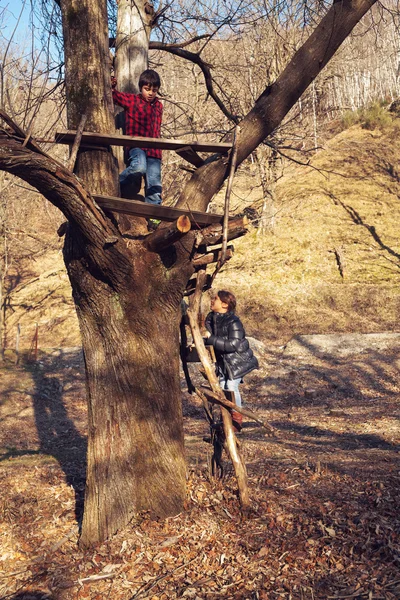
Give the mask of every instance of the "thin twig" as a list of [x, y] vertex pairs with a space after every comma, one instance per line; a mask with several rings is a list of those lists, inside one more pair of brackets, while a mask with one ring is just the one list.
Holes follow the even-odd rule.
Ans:
[[[181, 565], [170, 571], [164, 575], [158, 577], [153, 580], [152, 584], [148, 587], [149, 583], [145, 584], [144, 588], [135, 593], [129, 600], [135, 600], [140, 597], [144, 593], [148, 592], [155, 587], [158, 583], [174, 573], [178, 570], [193, 563], [198, 557], [197, 556], [187, 562]], [[149, 596], [145, 596], [145, 598]]]
[[94, 575], [86, 578], [78, 579], [77, 583], [81, 585], [85, 583], [90, 583], [102, 580], [114, 578], [116, 575], [116, 573], [108, 573], [104, 574]]

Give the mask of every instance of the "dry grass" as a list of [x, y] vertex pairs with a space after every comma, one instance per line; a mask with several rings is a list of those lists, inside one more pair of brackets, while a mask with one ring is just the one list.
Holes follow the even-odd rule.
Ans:
[[249, 330], [269, 338], [282, 338], [301, 332], [323, 333], [337, 331], [382, 331], [396, 329], [399, 310], [400, 245], [396, 226], [400, 217], [398, 160], [400, 155], [399, 126], [396, 120], [393, 126], [383, 131], [369, 131], [356, 126], [338, 135], [314, 157], [310, 167], [291, 167], [278, 184], [274, 228], [263, 237], [258, 236], [256, 230], [235, 243], [236, 254], [219, 277], [218, 286], [232, 288], [240, 299], [240, 311], [247, 321]]

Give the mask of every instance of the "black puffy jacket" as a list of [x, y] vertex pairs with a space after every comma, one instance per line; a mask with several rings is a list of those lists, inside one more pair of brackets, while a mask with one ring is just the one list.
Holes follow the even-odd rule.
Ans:
[[245, 331], [239, 318], [233, 312], [221, 313], [211, 312], [206, 316], [205, 325], [211, 336], [205, 340], [205, 345], [212, 345], [215, 350], [219, 374], [229, 379], [238, 379], [242, 377], [259, 366], [258, 361], [249, 346], [249, 343], [245, 336]]

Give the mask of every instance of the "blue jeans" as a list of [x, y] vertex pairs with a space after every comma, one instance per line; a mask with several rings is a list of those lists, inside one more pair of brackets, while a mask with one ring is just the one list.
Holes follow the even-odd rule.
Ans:
[[223, 390], [227, 390], [235, 392], [234, 393], [235, 401], [236, 405], [240, 407], [242, 406], [242, 402], [241, 397], [239, 390], [239, 384], [240, 384], [242, 380], [241, 378], [232, 380], [226, 379], [223, 377], [224, 378], [220, 378], [220, 385]]
[[120, 173], [119, 179], [121, 188], [121, 195], [128, 190], [131, 194], [135, 194], [139, 193], [143, 176], [145, 178], [145, 202], [148, 203], [160, 205], [162, 201], [161, 194], [162, 190], [161, 181], [161, 160], [153, 157], [148, 157], [144, 150], [137, 148], [132, 148], [129, 152], [128, 167]]

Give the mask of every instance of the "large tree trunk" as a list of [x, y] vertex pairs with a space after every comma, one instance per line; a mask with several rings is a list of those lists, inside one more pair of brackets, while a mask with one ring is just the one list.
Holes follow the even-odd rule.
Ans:
[[124, 92], [139, 93], [138, 83], [139, 77], [144, 70], [148, 68], [148, 54], [149, 40], [151, 29], [151, 23], [154, 12], [152, 5], [146, 0], [137, 0], [135, 3], [130, 0], [119, 0], [118, 5], [117, 31], [116, 38], [115, 72], [118, 83], [118, 89]]
[[113, 220], [106, 218], [76, 178], [65, 167], [39, 152], [30, 141], [23, 147], [25, 134], [16, 139], [0, 128], [0, 167], [30, 183], [63, 212], [69, 221], [69, 232], [65, 244], [65, 256], [80, 324], [85, 361], [89, 420], [87, 483], [81, 545], [87, 547], [105, 539], [127, 524], [138, 511], [150, 511], [151, 515], [164, 516], [182, 511], [185, 494], [185, 474], [178, 353], [178, 337], [181, 297], [192, 267], [173, 247], [159, 254], [147, 251], [140, 236], [127, 240], [122, 236]]
[[[185, 468], [179, 379], [179, 299], [184, 287], [179, 280], [174, 295], [169, 294], [165, 267], [156, 255], [145, 254], [139, 244], [133, 245], [131, 260], [114, 261], [114, 269], [119, 273], [117, 285], [112, 285], [87, 269], [85, 248], [80, 256], [74, 239], [68, 266], [81, 328], [87, 378], [89, 413], [89, 435], [87, 479], [81, 545], [86, 546], [105, 539], [127, 523], [139, 510], [149, 511], [154, 516], [165, 516], [181, 512], [185, 495]], [[141, 254], [140, 262], [133, 257]]]
[[[87, 476], [81, 546], [87, 546], [107, 538], [131, 519], [136, 512], [144, 510], [159, 516], [175, 514], [182, 510], [185, 493], [185, 470], [179, 375], [179, 305], [188, 275], [183, 273], [175, 280], [171, 275], [176, 262], [176, 255], [162, 262], [160, 255], [147, 251], [135, 234], [143, 233], [142, 220], [131, 221], [129, 246], [120, 235], [111, 235], [103, 246], [94, 246], [84, 230], [70, 221], [64, 249], [64, 257], [71, 283], [81, 330], [86, 369], [89, 418]], [[93, 0], [63, 0], [62, 7], [65, 43], [68, 125], [76, 130], [82, 112], [88, 115], [87, 129], [96, 132], [114, 132], [110, 83], [106, 3]], [[118, 195], [117, 172], [114, 158], [108, 148], [103, 151], [88, 151], [79, 153], [76, 171], [91, 193]], [[104, 271], [104, 255], [114, 254], [111, 274]]]

